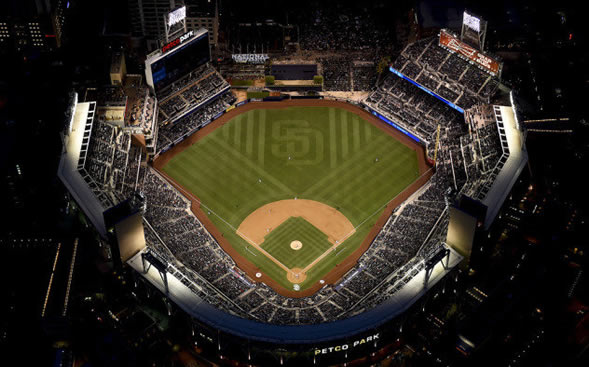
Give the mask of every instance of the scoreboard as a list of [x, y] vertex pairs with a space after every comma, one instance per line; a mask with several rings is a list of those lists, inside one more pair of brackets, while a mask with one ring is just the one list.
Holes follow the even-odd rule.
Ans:
[[146, 80], [147, 84], [154, 88], [156, 95], [163, 89], [187, 75], [198, 67], [210, 61], [210, 50], [208, 33], [205, 29], [198, 32], [190, 31], [163, 45], [158, 54], [146, 60], [145, 65]]

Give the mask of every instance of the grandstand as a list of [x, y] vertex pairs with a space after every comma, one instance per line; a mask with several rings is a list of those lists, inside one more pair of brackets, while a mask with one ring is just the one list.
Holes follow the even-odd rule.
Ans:
[[204, 106], [213, 99], [225, 93], [229, 90], [229, 83], [223, 79], [217, 71], [208, 64], [206, 64], [196, 69], [181, 80], [174, 83], [169, 87], [172, 92], [160, 101], [160, 125], [172, 124], [181, 118]]
[[392, 68], [397, 71], [420, 84], [432, 92], [463, 109], [467, 109], [479, 103], [489, 103], [492, 97], [497, 90], [498, 82], [496, 78], [473, 63], [466, 61], [456, 53], [448, 51], [439, 44], [439, 37], [431, 37], [411, 44], [405, 47], [398, 58], [392, 64]]
[[[437, 149], [434, 175], [427, 183], [395, 209], [368, 249], [342, 278], [306, 298], [291, 298], [280, 295], [267, 285], [250, 278], [221, 247], [192, 211], [191, 202], [152, 167], [150, 161], [237, 106], [229, 85], [207, 61], [156, 90], [149, 80], [127, 107], [129, 114], [125, 126], [144, 126], [153, 133], [153, 154], [149, 155], [132, 139], [133, 130], [94, 117], [97, 102], [72, 102], [71, 129], [64, 131], [64, 147], [58, 175], [101, 234], [107, 236], [102, 212], [139, 191], [145, 196], [146, 204], [143, 220], [147, 247], [144, 251], [154, 255], [165, 264], [169, 284], [165, 285], [155, 269], [145, 269], [140, 252], [128, 262], [145, 280], [163, 292], [181, 308], [196, 319], [218, 330], [249, 339], [282, 343], [320, 342], [346, 337], [377, 328], [406, 310], [459, 263], [462, 257], [452, 249], [447, 265], [436, 264], [428, 288], [424, 284], [427, 260], [447, 247], [445, 241], [450, 220], [449, 205], [462, 195], [477, 199], [489, 208], [484, 222], [487, 229], [528, 158], [514, 107], [489, 104], [498, 89], [499, 79], [442, 47], [434, 37], [408, 44], [391, 64], [391, 70], [376, 83], [375, 61], [341, 55], [323, 56], [318, 59], [327, 90], [359, 90], [371, 92], [359, 105], [424, 145], [431, 159]], [[300, 42], [308, 47], [328, 47], [325, 42], [312, 42], [315, 33], [304, 30]], [[338, 45], [343, 49], [356, 48], [362, 40], [353, 38]], [[121, 97], [115, 95], [104, 98], [109, 104]], [[434, 146], [439, 127], [439, 146]], [[145, 121], [157, 121], [151, 128]], [[328, 32], [324, 36], [338, 37]]]

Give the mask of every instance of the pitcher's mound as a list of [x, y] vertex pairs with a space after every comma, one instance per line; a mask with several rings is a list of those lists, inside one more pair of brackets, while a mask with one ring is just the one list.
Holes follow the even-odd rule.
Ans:
[[287, 278], [291, 283], [296, 284], [302, 283], [306, 278], [306, 274], [307, 273], [303, 272], [303, 269], [297, 268], [291, 268], [287, 273]]
[[301, 249], [303, 245], [302, 244], [300, 241], [296, 240], [294, 242], [293, 240], [290, 244], [291, 249], [292, 249], [296, 251]]

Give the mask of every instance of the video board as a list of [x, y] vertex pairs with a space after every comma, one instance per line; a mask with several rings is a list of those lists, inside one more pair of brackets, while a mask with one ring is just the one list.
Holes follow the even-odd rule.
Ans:
[[456, 37], [445, 30], [441, 30], [439, 41], [440, 46], [444, 47], [461, 55], [467, 58], [495, 76], [499, 75], [501, 71], [501, 63], [498, 61], [478, 51], [474, 48], [461, 41]]
[[152, 80], [154, 90], [157, 92], [168, 86], [186, 75], [199, 66], [204, 64], [210, 61], [210, 51], [208, 33], [206, 32], [193, 38], [193, 31], [191, 31], [171, 41], [162, 47], [162, 55], [148, 65]]

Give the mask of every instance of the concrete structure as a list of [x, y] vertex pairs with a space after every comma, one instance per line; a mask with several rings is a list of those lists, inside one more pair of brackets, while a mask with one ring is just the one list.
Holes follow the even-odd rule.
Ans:
[[188, 30], [193, 29], [206, 28], [209, 32], [209, 40], [211, 45], [216, 46], [218, 39], [219, 20], [217, 3], [204, 0], [129, 0], [129, 10], [131, 21], [131, 28], [133, 35], [144, 37], [147, 43], [148, 50], [154, 50], [161, 46], [159, 41], [164, 39], [166, 31], [165, 16], [172, 10], [186, 4], [187, 10], [186, 24]]

